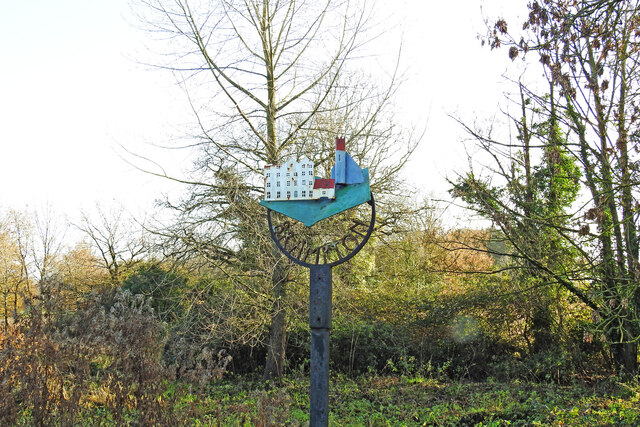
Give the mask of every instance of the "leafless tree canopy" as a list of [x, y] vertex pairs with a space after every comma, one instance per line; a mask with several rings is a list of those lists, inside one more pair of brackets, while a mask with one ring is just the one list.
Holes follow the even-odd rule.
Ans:
[[[350, 151], [358, 161], [371, 168], [373, 189], [383, 196], [376, 198], [384, 205], [398, 189], [398, 173], [415, 146], [415, 139], [396, 128], [388, 109], [398, 83], [396, 74], [383, 87], [373, 84], [369, 76], [358, 70], [358, 55], [365, 53], [364, 46], [372, 37], [371, 5], [366, 2], [345, 0], [302, 1], [252, 0], [190, 1], [145, 0], [140, 17], [162, 47], [163, 62], [160, 66], [174, 73], [188, 97], [196, 125], [186, 145], [198, 151], [194, 174], [184, 181], [190, 184], [187, 196], [178, 202], [166, 200], [166, 205], [177, 214], [175, 221], [157, 232], [164, 237], [163, 249], [173, 256], [192, 259], [196, 256], [205, 259], [244, 289], [251, 288], [256, 295], [272, 295], [265, 301], [271, 314], [270, 348], [281, 347], [275, 358], [283, 359], [286, 283], [292, 279], [285, 262], [276, 254], [267, 232], [263, 208], [256, 203], [262, 195], [262, 166], [277, 163], [285, 157], [306, 155], [328, 172], [335, 136], [345, 134]], [[396, 221], [397, 211], [388, 208], [388, 224]], [[281, 359], [275, 371], [279, 374], [282, 368]]]

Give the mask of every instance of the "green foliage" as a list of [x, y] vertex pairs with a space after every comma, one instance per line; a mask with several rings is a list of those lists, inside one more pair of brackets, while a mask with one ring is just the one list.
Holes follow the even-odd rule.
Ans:
[[[573, 384], [562, 386], [521, 381], [476, 383], [472, 382], [451, 382], [417, 376], [391, 376], [365, 375], [354, 378], [338, 375], [331, 378], [329, 424], [333, 426], [374, 426], [472, 425], [476, 426], [533, 425], [568, 425], [577, 426], [610, 425], [634, 426], [640, 419], [640, 388], [637, 383], [622, 383], [604, 378], [587, 385]], [[158, 399], [163, 402], [163, 411], [174, 415], [173, 422], [183, 425], [206, 426], [211, 425], [266, 426], [303, 426], [309, 423], [309, 383], [307, 377], [283, 377], [278, 383], [265, 383], [252, 377], [236, 377], [214, 383], [205, 389], [188, 391], [182, 383], [166, 383], [158, 391]], [[115, 424], [114, 407], [90, 405], [77, 413], [75, 420], [77, 424]], [[139, 411], [129, 409], [123, 412], [122, 424], [131, 425], [139, 422]], [[31, 425], [31, 412], [23, 411], [18, 425]]]
[[331, 334], [331, 365], [334, 370], [340, 371], [350, 374], [360, 374], [368, 372], [382, 372], [386, 370], [408, 372], [412, 369], [410, 359], [415, 360], [410, 343], [411, 337], [407, 330], [402, 330], [382, 321], [370, 324], [362, 322], [353, 323], [345, 319], [334, 320], [334, 327]]
[[128, 291], [132, 294], [137, 295], [142, 295], [150, 300], [150, 304], [153, 308], [157, 317], [161, 320], [170, 322], [180, 319], [184, 314], [183, 301], [184, 295], [187, 290], [187, 279], [179, 274], [163, 269], [158, 263], [150, 262], [140, 266], [130, 275], [123, 282], [122, 289]]
[[571, 383], [575, 378], [576, 372], [581, 371], [583, 367], [580, 363], [582, 358], [581, 355], [573, 354], [561, 349], [557, 349], [537, 353], [524, 358], [513, 358], [490, 363], [490, 368], [491, 376], [500, 381], [523, 380], [541, 383], [549, 383], [564, 384]]
[[[507, 30], [507, 23], [500, 18], [489, 37], [491, 47], [508, 46], [511, 59], [519, 53], [536, 57], [548, 83], [544, 91], [532, 91], [520, 83], [520, 100], [516, 104], [522, 112], [521, 118], [513, 121], [518, 129], [520, 144], [494, 140], [477, 135], [479, 143], [495, 161], [489, 168], [510, 183], [523, 181], [517, 168], [508, 168], [515, 163], [523, 166], [526, 178], [525, 197], [509, 197], [503, 206], [537, 225], [546, 244], [537, 252], [518, 237], [519, 230], [513, 227], [513, 221], [503, 220], [504, 212], [493, 212], [488, 217], [497, 222], [514, 245], [516, 254], [526, 260], [546, 282], [558, 283], [593, 311], [591, 332], [607, 343], [616, 369], [633, 376], [638, 374], [638, 340], [640, 333], [638, 271], [638, 195], [636, 183], [638, 152], [633, 149], [638, 133], [638, 112], [634, 101], [640, 91], [637, 44], [640, 39], [637, 1], [550, 1], [529, 3], [527, 20], [513, 32]], [[523, 156], [513, 156], [516, 147], [523, 151]], [[530, 209], [523, 205], [521, 200], [529, 200]]]
[[574, 322], [564, 322], [585, 309], [570, 302], [577, 297], [586, 300], [579, 288], [582, 284], [575, 273], [584, 267], [584, 249], [572, 239], [575, 226], [572, 210], [580, 191], [582, 173], [576, 158], [568, 146], [567, 136], [560, 127], [555, 109], [547, 115], [541, 115], [540, 111], [533, 109], [524, 89], [520, 86], [520, 98], [521, 117], [512, 120], [518, 130], [517, 141], [508, 152], [502, 150], [501, 143], [471, 131], [478, 143], [493, 160], [492, 175], [478, 176], [472, 171], [460, 176], [451, 189], [452, 194], [493, 224], [492, 243], [485, 247], [494, 255], [497, 262], [486, 271], [504, 271], [503, 276], [510, 281], [511, 293], [525, 299], [521, 303], [510, 297], [509, 308], [516, 311], [522, 332], [521, 354], [527, 353], [533, 357], [538, 352], [544, 353], [551, 350], [557, 342], [568, 342], [567, 335]]
[[[589, 318], [580, 307], [559, 297], [563, 322], [553, 326], [564, 334], [551, 351], [531, 351], [531, 301], [516, 291], [533, 283], [507, 272], [490, 276], [466, 274], [499, 264], [500, 260], [479, 252], [496, 233], [470, 230], [443, 231], [436, 228], [413, 231], [395, 239], [371, 245], [357, 263], [335, 269], [331, 369], [336, 376], [331, 385], [331, 423], [337, 425], [485, 425], [569, 423], [583, 424], [602, 419], [618, 420], [618, 413], [634, 420], [637, 414], [628, 403], [635, 395], [617, 396], [608, 407], [607, 398], [597, 400], [601, 413], [589, 402], [579, 403], [584, 390], [577, 386], [570, 396], [578, 402], [572, 404], [557, 385], [570, 386], [595, 363], [598, 344], [584, 342], [580, 324]], [[205, 268], [170, 270], [158, 263], [141, 264], [123, 283], [123, 289], [85, 296], [71, 311], [62, 309], [54, 296], [32, 306], [16, 330], [3, 341], [0, 368], [7, 397], [0, 415], [6, 423], [40, 424], [73, 423], [224, 425], [305, 425], [308, 421], [308, 352], [307, 287], [298, 286], [289, 290], [291, 314], [287, 346], [289, 377], [272, 383], [223, 374], [229, 371], [254, 373], [262, 367], [266, 356], [267, 317], [255, 313], [256, 294]], [[51, 295], [62, 287], [53, 284], [40, 287]], [[452, 381], [490, 381], [479, 384]]]
[[[543, 385], [527, 382], [492, 382], [484, 383], [450, 382], [416, 376], [390, 376], [368, 375], [352, 378], [338, 374], [331, 379], [329, 426], [412, 426], [435, 425], [441, 426], [466, 425], [480, 426], [529, 425], [565, 425], [580, 426], [603, 425], [636, 425], [640, 417], [640, 389], [637, 384], [627, 384], [606, 380], [588, 386], [580, 385], [561, 386], [549, 384]], [[285, 377], [276, 385], [256, 382], [250, 378], [237, 378], [216, 383], [205, 394], [189, 395], [187, 404], [192, 408], [191, 425], [303, 426], [309, 423], [308, 379], [298, 377]]]

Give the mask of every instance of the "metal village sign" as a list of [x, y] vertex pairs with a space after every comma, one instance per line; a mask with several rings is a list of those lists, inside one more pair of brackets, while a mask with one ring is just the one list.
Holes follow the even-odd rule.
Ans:
[[375, 221], [375, 203], [369, 185], [368, 169], [361, 169], [346, 151], [344, 138], [336, 138], [335, 160], [330, 179], [317, 178], [314, 172], [315, 166], [306, 157], [297, 161], [289, 160], [280, 165], [267, 165], [264, 169], [265, 190], [264, 200], [259, 203], [267, 208], [267, 217], [272, 239], [281, 252], [296, 264], [310, 268], [310, 311], [309, 323], [311, 331], [310, 380], [310, 423], [312, 427], [328, 425], [329, 348], [329, 338], [331, 327], [332, 295], [332, 267], [347, 261], [357, 254], [367, 242], [372, 233]]

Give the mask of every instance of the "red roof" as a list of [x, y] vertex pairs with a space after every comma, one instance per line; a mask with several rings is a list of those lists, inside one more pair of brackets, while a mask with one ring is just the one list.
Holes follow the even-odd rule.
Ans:
[[345, 150], [345, 138], [336, 138], [336, 150], [346, 151]]
[[319, 178], [315, 180], [313, 189], [331, 189], [335, 187], [335, 180], [333, 179], [321, 179]]

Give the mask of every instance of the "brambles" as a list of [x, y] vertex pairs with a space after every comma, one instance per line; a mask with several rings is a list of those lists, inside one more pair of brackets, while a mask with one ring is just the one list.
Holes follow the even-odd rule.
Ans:
[[53, 317], [51, 308], [55, 306], [57, 295], [50, 293], [43, 294], [26, 302], [26, 311], [15, 324], [0, 337], [0, 391], [3, 397], [0, 407], [0, 421], [4, 424], [67, 425], [94, 420], [108, 420], [117, 424], [124, 424], [135, 420], [142, 425], [167, 424], [180, 419], [180, 413], [172, 409], [177, 394], [168, 399], [163, 393], [175, 374], [163, 364], [162, 356], [165, 334], [164, 326], [154, 317], [148, 302], [142, 296], [116, 290], [111, 290], [89, 295], [79, 309], [69, 317]]

